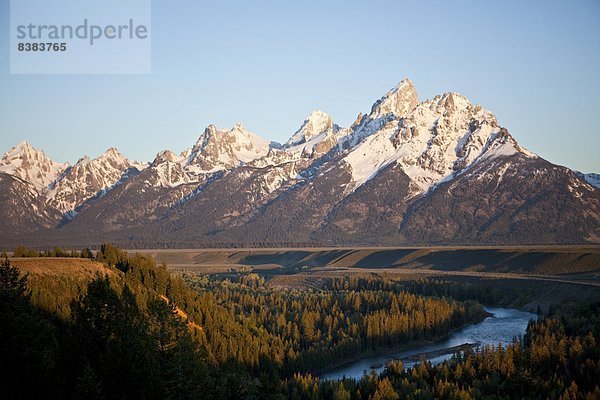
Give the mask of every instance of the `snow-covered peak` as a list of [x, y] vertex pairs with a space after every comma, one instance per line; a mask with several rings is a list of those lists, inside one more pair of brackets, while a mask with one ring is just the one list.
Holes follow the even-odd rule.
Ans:
[[79, 159], [76, 163], [75, 165], [80, 165], [88, 163], [92, 161], [93, 160], [88, 157], [90, 156], [85, 155]]
[[100, 159], [104, 159], [114, 161], [116, 162], [125, 160], [125, 157], [114, 147], [110, 147], [110, 148], [106, 150], [103, 154], [98, 157]]
[[124, 156], [115, 148], [111, 147], [106, 152], [94, 159], [84, 156], [74, 165], [66, 170], [50, 187], [44, 194], [47, 203], [64, 213], [71, 211], [92, 197], [103, 191], [108, 190], [120, 182], [126, 179], [133, 169], [139, 171], [147, 167], [147, 164], [131, 161]]
[[304, 143], [321, 134], [334, 128], [333, 122], [329, 114], [319, 110], [315, 110], [306, 118], [301, 126], [284, 145], [284, 147], [289, 147]]
[[177, 163], [181, 162], [188, 157], [191, 151], [189, 148], [187, 151], [182, 153], [181, 156], [178, 156], [173, 152], [169, 150], [164, 150], [159, 152], [151, 164], [152, 167], [159, 165], [166, 162], [173, 162]]
[[38, 150], [25, 141], [20, 143], [4, 154], [0, 162], [0, 172], [7, 173], [18, 177], [30, 183], [39, 191], [47, 187], [68, 167], [69, 163], [60, 163], [54, 162], [47, 157], [42, 150]]
[[350, 151], [345, 158], [353, 174], [354, 188], [358, 187], [376, 175], [380, 170], [394, 162], [398, 163], [413, 182], [413, 194], [422, 193], [439, 182], [463, 171], [478, 160], [509, 155], [519, 152], [527, 156], [534, 156], [521, 148], [505, 129], [501, 129], [494, 115], [478, 105], [472, 105], [467, 98], [457, 93], [447, 93], [416, 105], [410, 112], [401, 118], [388, 120]]
[[389, 91], [381, 98], [374, 103], [368, 115], [359, 114], [350, 128], [345, 131], [345, 135], [339, 135], [338, 147], [341, 151], [350, 148], [354, 148], [367, 138], [376, 133], [382, 131], [387, 131], [394, 128], [397, 124], [399, 120], [411, 114], [418, 104], [418, 96], [413, 83], [406, 78]]
[[242, 123], [238, 122], [237, 123], [236, 122], [231, 130], [231, 132], [240, 133], [244, 136], [247, 132], [245, 127]]
[[413, 84], [409, 79], [405, 78], [401, 82], [388, 92], [372, 106], [372, 109], [370, 115], [371, 119], [375, 119], [393, 115], [397, 117], [402, 117], [407, 115], [418, 105], [418, 96], [415, 88]]
[[326, 153], [337, 144], [340, 138], [345, 134], [345, 130], [334, 124], [331, 117], [326, 113], [319, 110], [315, 110], [306, 118], [301, 126], [288, 141], [284, 144], [283, 149], [289, 153], [302, 155], [304, 157], [313, 157], [322, 155]]
[[198, 183], [206, 180], [211, 174], [244, 165], [267, 155], [271, 146], [270, 142], [247, 130], [242, 123], [237, 123], [230, 130], [224, 129], [220, 130], [214, 125], [208, 125], [195, 143], [193, 147], [186, 149], [179, 156], [169, 150], [159, 152], [150, 166], [153, 177], [147, 179], [147, 184], [158, 187], [177, 187], [181, 185]]
[[6, 153], [22, 153], [35, 152], [39, 152], [44, 153], [42, 152], [44, 151], [35, 149], [28, 141], [21, 141], [8, 152]]
[[97, 158], [101, 160], [106, 160], [114, 165], [118, 165], [127, 166], [130, 168], [134, 168], [140, 171], [144, 170], [145, 168], [149, 167], [149, 163], [131, 160], [126, 157], [115, 148], [111, 147], [104, 153]]
[[126, 159], [121, 153], [119, 153], [117, 149], [113, 147], [111, 147], [95, 159], [91, 160], [86, 156], [89, 162], [101, 163], [120, 164], [124, 163]]
[[207, 173], [232, 168], [247, 163], [264, 156], [268, 153], [270, 146], [270, 142], [247, 130], [243, 125], [238, 123], [230, 130], [225, 129], [219, 130], [213, 125], [209, 125], [191, 150], [187, 159], [186, 166], [189, 170], [195, 173]]
[[164, 150], [159, 152], [151, 164], [148, 172], [145, 176], [147, 185], [154, 187], [173, 188], [184, 184], [193, 183], [198, 181], [192, 174], [186, 173], [185, 166], [192, 152], [193, 148], [188, 148], [179, 155], [169, 150]]
[[144, 162], [140, 162], [131, 160], [126, 157], [121, 153], [114, 147], [111, 147], [91, 162], [98, 164], [104, 163], [110, 165], [116, 169], [124, 169], [134, 168], [141, 171], [148, 167], [150, 163]]

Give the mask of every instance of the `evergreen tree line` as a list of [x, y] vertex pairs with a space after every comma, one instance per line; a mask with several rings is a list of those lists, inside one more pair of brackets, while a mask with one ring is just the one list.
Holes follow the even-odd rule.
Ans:
[[[21, 258], [23, 257], [27, 258], [40, 257], [56, 257], [79, 258], [83, 258], [94, 259], [94, 254], [89, 248], [85, 248], [81, 251], [75, 250], [63, 250], [61, 247], [57, 246], [50, 250], [39, 250], [31, 249], [25, 246], [20, 245], [14, 248], [13, 253], [13, 257]], [[2, 258], [8, 257], [5, 252], [1, 254]]]
[[404, 291], [428, 297], [443, 298], [450, 298], [460, 301], [474, 300], [483, 304], [506, 305], [525, 304], [540, 289], [527, 283], [514, 282], [509, 285], [499, 285], [497, 281], [459, 281], [437, 278], [428, 278], [405, 281], [398, 281], [386, 274], [365, 276], [357, 276], [335, 277], [326, 282], [325, 287], [330, 290], [360, 290], [364, 289], [369, 290]]

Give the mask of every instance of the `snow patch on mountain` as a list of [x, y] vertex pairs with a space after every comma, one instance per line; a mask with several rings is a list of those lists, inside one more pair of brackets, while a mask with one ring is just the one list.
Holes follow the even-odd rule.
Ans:
[[151, 167], [154, 174], [152, 178], [146, 180], [147, 184], [154, 187], [173, 188], [182, 185], [196, 182], [199, 180], [191, 178], [191, 176], [185, 172], [180, 162], [165, 161]]
[[306, 118], [301, 126], [284, 145], [283, 149], [287, 152], [294, 154], [298, 153], [307, 158], [316, 157], [320, 156], [326, 153], [338, 143], [340, 138], [345, 134], [346, 130], [344, 130], [334, 123], [329, 115], [319, 110], [315, 110]]
[[586, 182], [596, 188], [600, 188], [600, 174], [594, 173], [590, 173], [586, 174], [581, 174], [581, 175]]
[[305, 143], [315, 137], [321, 135], [326, 132], [333, 130], [334, 126], [332, 119], [327, 113], [319, 110], [315, 110], [307, 117], [301, 126], [284, 145], [285, 148], [289, 148], [295, 146]]
[[396, 150], [393, 145], [391, 138], [397, 130], [397, 126], [392, 125], [377, 132], [377, 134], [368, 137], [357, 147], [344, 158], [344, 161], [350, 165], [355, 188], [360, 186], [373, 177], [382, 169], [392, 161]]

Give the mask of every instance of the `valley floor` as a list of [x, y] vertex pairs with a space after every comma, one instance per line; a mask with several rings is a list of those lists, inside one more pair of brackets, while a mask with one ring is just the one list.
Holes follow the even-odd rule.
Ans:
[[[528, 296], [504, 303], [529, 311], [546, 310], [553, 304], [574, 300], [578, 297], [597, 297], [600, 292], [600, 246], [551, 246], [418, 247], [379, 248], [359, 247], [207, 249], [160, 249], [128, 250], [151, 256], [159, 263], [165, 262], [172, 271], [187, 274], [207, 274], [234, 275], [240, 272], [255, 272], [264, 277], [271, 286], [297, 288], [321, 288], [333, 279], [351, 276], [360, 277], [382, 275], [399, 282], [439, 279], [447, 281], [479, 283], [502, 290], [516, 285], [528, 290]], [[573, 292], [573, 285], [577, 285], [577, 290]]]

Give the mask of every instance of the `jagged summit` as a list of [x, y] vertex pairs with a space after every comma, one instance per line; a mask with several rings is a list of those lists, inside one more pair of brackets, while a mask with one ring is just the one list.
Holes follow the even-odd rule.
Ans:
[[109, 147], [101, 156], [101, 157], [114, 158], [124, 158], [124, 156], [120, 153], [116, 147]]
[[307, 158], [317, 157], [327, 152], [338, 143], [341, 136], [342, 128], [335, 124], [329, 114], [319, 110], [315, 110], [305, 119], [300, 127], [282, 147], [287, 152], [291, 154], [299, 154]]
[[69, 163], [57, 163], [48, 158], [42, 150], [36, 150], [28, 141], [23, 141], [4, 154], [0, 162], [0, 172], [7, 173], [18, 177], [32, 184], [39, 192], [47, 187], [68, 167]]
[[157, 153], [157, 154], [151, 164], [151, 167], [153, 167], [166, 162], [180, 162], [184, 157], [185, 152], [181, 154], [183, 155], [182, 156], [178, 156], [173, 152], [169, 150], [164, 150]]
[[240, 122], [236, 122], [233, 127], [232, 126], [231, 132], [238, 132], [244, 134], [247, 132], [244, 124]]
[[388, 92], [372, 106], [370, 117], [374, 119], [385, 117], [392, 115], [399, 117], [408, 115], [418, 104], [418, 96], [415, 88], [412, 82], [408, 78], [404, 78], [401, 82]]
[[315, 110], [305, 119], [301, 126], [284, 145], [284, 147], [290, 147], [304, 143], [321, 134], [329, 130], [333, 129], [334, 125], [330, 115], [320, 110]]
[[116, 161], [116, 162], [126, 159], [115, 147], [111, 147], [95, 159], [92, 159], [86, 155], [79, 159], [75, 165], [92, 162], [92, 161], [99, 160]]
[[121, 153], [116, 147], [111, 147], [98, 157], [98, 159], [106, 160], [114, 166], [118, 168], [122, 165], [127, 165], [131, 168], [134, 168], [140, 171], [148, 167], [149, 167], [150, 163], [131, 160]]
[[270, 142], [247, 130], [241, 123], [237, 123], [229, 130], [225, 129], [219, 130], [213, 125], [209, 125], [193, 147], [191, 152], [187, 161], [187, 166], [196, 166], [199, 172], [212, 172], [220, 170], [232, 168], [251, 161], [267, 154], [270, 146]]
[[219, 129], [213, 124], [208, 125], [192, 147], [185, 150], [179, 155], [169, 150], [164, 150], [158, 153], [150, 165], [156, 175], [148, 180], [148, 184], [159, 187], [167, 187], [171, 188], [186, 184], [202, 182], [211, 175], [220, 171], [229, 170], [251, 162], [268, 154], [271, 147], [271, 143], [252, 132], [248, 131], [243, 124], [237, 123], [230, 129]]
[[[6, 153], [14, 153], [33, 152], [37, 152], [37, 150], [27, 141], [25, 140], [18, 143], [8, 152]], [[39, 151], [43, 153], [42, 149]]]

